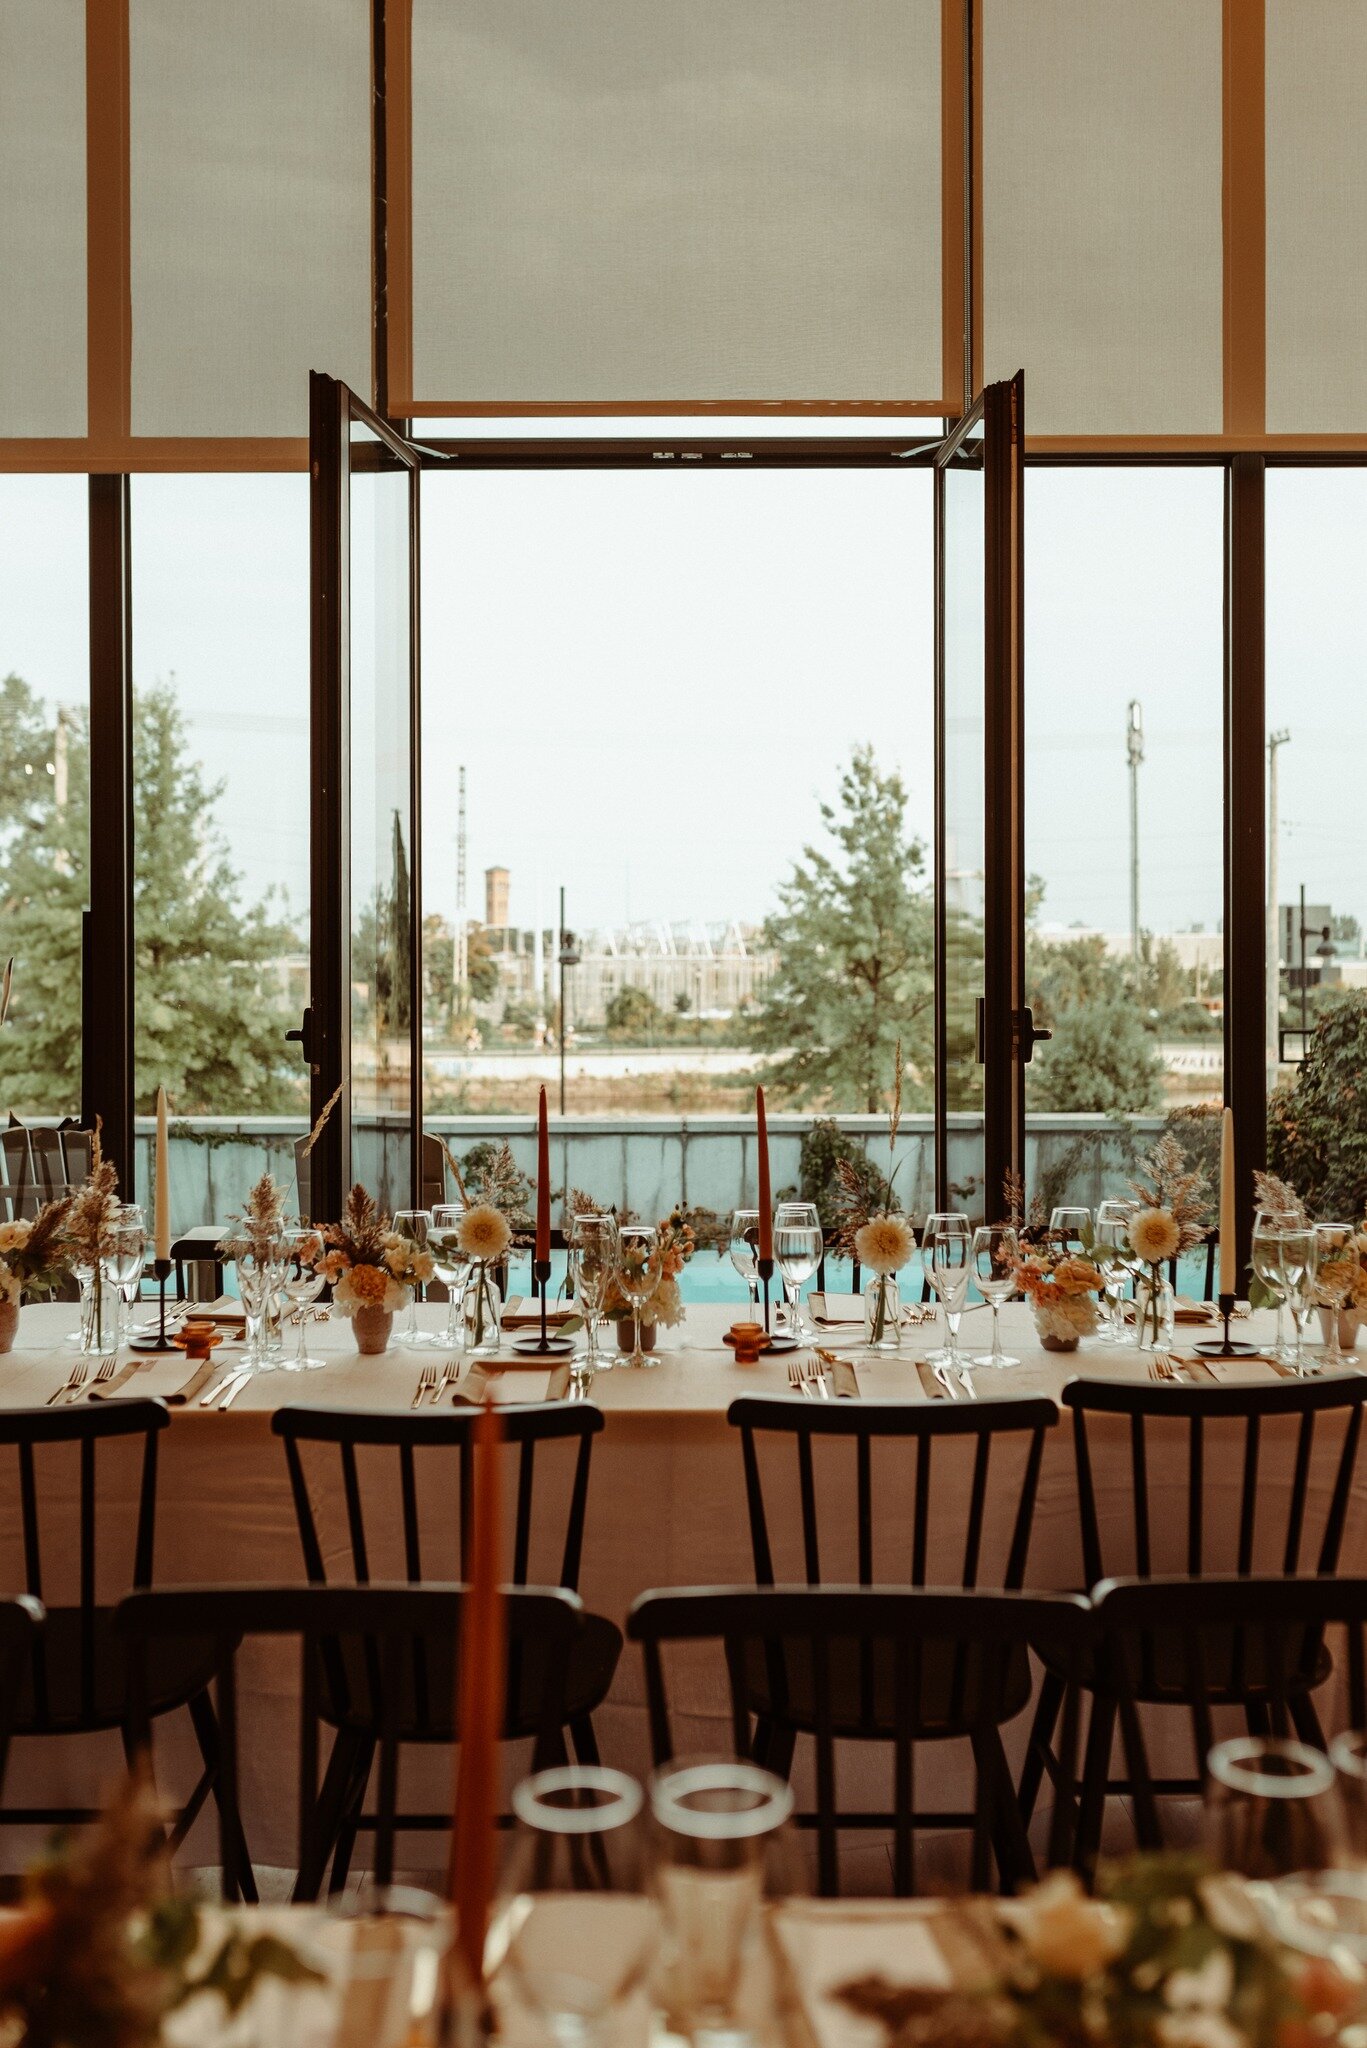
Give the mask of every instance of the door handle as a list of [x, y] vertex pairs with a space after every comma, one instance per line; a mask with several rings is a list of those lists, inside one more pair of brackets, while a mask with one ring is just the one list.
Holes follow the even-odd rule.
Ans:
[[312, 1067], [313, 1061], [313, 1010], [310, 1004], [304, 1010], [299, 1028], [288, 1031], [284, 1034], [286, 1041], [299, 1043], [304, 1060]]
[[1031, 1064], [1034, 1045], [1053, 1039], [1051, 1029], [1034, 1026], [1032, 1007], [1026, 1005], [1017, 1015], [1017, 1043], [1020, 1048], [1022, 1064]]

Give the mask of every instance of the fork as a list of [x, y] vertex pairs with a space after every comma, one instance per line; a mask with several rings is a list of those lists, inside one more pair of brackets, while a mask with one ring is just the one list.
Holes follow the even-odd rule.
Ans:
[[812, 1393], [807, 1381], [800, 1354], [795, 1353], [790, 1355], [787, 1361], [787, 1371], [790, 1391], [798, 1392], [805, 1398], [812, 1399]]
[[[431, 1394], [431, 1403], [436, 1406], [449, 1386], [453, 1385], [459, 1374], [459, 1360], [450, 1358], [443, 1365], [440, 1380], [435, 1386]], [[434, 1366], [427, 1369], [435, 1371]], [[421, 1392], [417, 1398], [421, 1400]]]
[[804, 1362], [804, 1374], [807, 1386], [815, 1391], [817, 1398], [827, 1400], [832, 1399], [824, 1366], [814, 1354], [803, 1354]]
[[68, 1380], [49, 1397], [45, 1405], [54, 1405], [61, 1401], [64, 1396], [73, 1395], [83, 1387], [88, 1371], [88, 1366], [85, 1358], [81, 1357], [73, 1365]]
[[102, 1359], [96, 1374], [86, 1387], [77, 1389], [71, 1398], [74, 1403], [83, 1391], [88, 1399], [95, 1389], [105, 1385], [114, 1375], [119, 1363], [117, 1351]]
[[416, 1410], [427, 1396], [435, 1394], [437, 1379], [435, 1363], [430, 1362], [423, 1365], [416, 1390], [410, 1406]]

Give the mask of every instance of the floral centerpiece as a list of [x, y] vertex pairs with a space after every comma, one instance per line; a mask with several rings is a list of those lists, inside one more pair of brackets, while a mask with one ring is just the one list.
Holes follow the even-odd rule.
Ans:
[[359, 1351], [374, 1355], [387, 1349], [394, 1311], [406, 1305], [413, 1285], [429, 1282], [435, 1270], [430, 1253], [391, 1230], [388, 1215], [382, 1215], [364, 1187], [358, 1184], [348, 1193], [340, 1222], [323, 1226], [318, 1234], [322, 1248], [314, 1268], [333, 1288], [333, 1305], [351, 1320]]
[[996, 1965], [981, 1981], [947, 1993], [870, 1978], [845, 1986], [840, 1994], [846, 2003], [883, 2023], [895, 2048], [1311, 2048], [1316, 2041], [1331, 2043], [1361, 1993], [1327, 1961], [1282, 1950], [1270, 1939], [1260, 1910], [1242, 1879], [1214, 1872], [1196, 1855], [1170, 1853], [1135, 1857], [1100, 1872], [1097, 1896], [1089, 1899], [1071, 1872], [1054, 1872], [1031, 1892], [995, 1907], [996, 1927], [974, 1926], [974, 1951], [995, 1947]]
[[[658, 1326], [673, 1327], [683, 1321], [685, 1312], [678, 1278], [698, 1247], [693, 1224], [686, 1210], [678, 1207], [658, 1223], [654, 1243], [646, 1262], [646, 1270], [654, 1285], [639, 1307], [642, 1348], [651, 1349]], [[624, 1348], [622, 1326], [630, 1323], [633, 1315], [632, 1305], [614, 1274], [605, 1289], [603, 1315], [617, 1323], [619, 1348]]]
[[1105, 1287], [1104, 1276], [1091, 1258], [1070, 1252], [1066, 1247], [1041, 1243], [1027, 1248], [1014, 1267], [1018, 1281], [1031, 1308], [1041, 1342], [1046, 1349], [1066, 1352], [1076, 1349], [1081, 1337], [1094, 1335], [1099, 1325], [1098, 1297]]
[[234, 1262], [246, 1321], [246, 1345], [249, 1362], [260, 1363], [267, 1352], [278, 1351], [281, 1341], [280, 1285], [285, 1239], [285, 1193], [268, 1171], [250, 1189], [242, 1211], [231, 1218], [232, 1227], [217, 1246], [221, 1257]]
[[17, 1219], [0, 1225], [0, 1353], [11, 1350], [17, 1330], [20, 1304], [26, 1299], [50, 1295], [59, 1287], [71, 1268], [65, 1241], [65, 1231], [73, 1200], [66, 1197], [45, 1204], [33, 1219]]
[[903, 1071], [902, 1042], [897, 1040], [888, 1132], [889, 1157], [887, 1174], [872, 1187], [856, 1163], [842, 1158], [837, 1161], [837, 1226], [834, 1242], [837, 1252], [856, 1262], [871, 1275], [864, 1291], [866, 1341], [872, 1350], [895, 1350], [901, 1345], [901, 1302], [895, 1275], [908, 1263], [915, 1248], [915, 1234], [910, 1224], [894, 1210], [893, 1189], [896, 1175], [895, 1148], [902, 1113]]
[[71, 1201], [64, 1233], [64, 1246], [81, 1287], [81, 1350], [100, 1353], [114, 1351], [117, 1340], [117, 1317], [106, 1312], [105, 1261], [113, 1255], [118, 1179], [116, 1167], [102, 1153], [101, 1120], [97, 1118], [92, 1140], [91, 1163], [86, 1179]]
[[1164, 1269], [1167, 1264], [1205, 1240], [1207, 1233], [1202, 1217], [1206, 1175], [1190, 1168], [1180, 1143], [1169, 1133], [1163, 1133], [1143, 1164], [1143, 1176], [1128, 1183], [1140, 1206], [1128, 1222], [1129, 1241], [1136, 1259], [1148, 1269], [1148, 1277], [1136, 1290], [1137, 1339], [1141, 1349], [1160, 1349], [1171, 1341], [1174, 1310], [1173, 1292]]
[[506, 1140], [497, 1147], [476, 1147], [465, 1158], [465, 1173], [448, 1149], [446, 1156], [465, 1207], [456, 1234], [458, 1254], [469, 1263], [463, 1301], [463, 1323], [466, 1343], [474, 1356], [494, 1355], [499, 1348], [503, 1302], [495, 1274], [502, 1268], [510, 1251], [533, 1242], [528, 1203], [532, 1184], [517, 1166]]

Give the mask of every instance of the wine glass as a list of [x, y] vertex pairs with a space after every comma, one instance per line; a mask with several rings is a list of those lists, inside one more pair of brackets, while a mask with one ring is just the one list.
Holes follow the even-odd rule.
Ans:
[[1053, 1208], [1050, 1218], [1049, 1235], [1052, 1241], [1062, 1249], [1074, 1255], [1081, 1253], [1092, 1234], [1092, 1216], [1089, 1207], [1061, 1205]]
[[779, 1204], [774, 1217], [774, 1254], [787, 1297], [789, 1328], [792, 1335], [800, 1340], [815, 1335], [815, 1330], [804, 1317], [800, 1302], [800, 1287], [817, 1273], [823, 1255], [823, 1236], [818, 1210], [813, 1203], [789, 1202]]
[[944, 1347], [930, 1355], [932, 1363], [960, 1371], [962, 1362], [958, 1347], [958, 1328], [966, 1300], [972, 1264], [972, 1232], [968, 1217], [960, 1212], [936, 1212], [929, 1217], [922, 1243], [922, 1257], [926, 1273], [945, 1313], [947, 1339]]
[[322, 1360], [310, 1358], [307, 1352], [306, 1334], [312, 1304], [318, 1297], [325, 1283], [323, 1274], [315, 1268], [322, 1249], [317, 1233], [307, 1226], [299, 1225], [291, 1229], [286, 1241], [282, 1283], [284, 1293], [298, 1322], [298, 1340], [293, 1357], [284, 1362], [286, 1370], [296, 1371], [321, 1368]]
[[1343, 1833], [1333, 1767], [1322, 1753], [1295, 1741], [1241, 1735], [1214, 1745], [1208, 1757], [1207, 1818], [1208, 1845], [1216, 1868], [1254, 1880], [1275, 1880], [1298, 1872], [1320, 1870], [1334, 1860]]
[[1102, 1275], [1110, 1328], [1102, 1333], [1102, 1340], [1121, 1345], [1135, 1341], [1126, 1328], [1122, 1303], [1125, 1282], [1137, 1273], [1140, 1263], [1135, 1256], [1128, 1235], [1130, 1221], [1137, 1212], [1139, 1203], [1125, 1198], [1106, 1198], [1097, 1207], [1094, 1232], [1097, 1263]]
[[610, 1369], [613, 1361], [601, 1351], [598, 1335], [613, 1277], [619, 1265], [619, 1233], [616, 1217], [610, 1214], [584, 1214], [575, 1217], [571, 1223], [569, 1275], [572, 1292], [585, 1322], [586, 1346], [579, 1366], [589, 1376], [599, 1369]]
[[1318, 1372], [1320, 1366], [1307, 1360], [1304, 1349], [1305, 1332], [1315, 1295], [1315, 1274], [1319, 1256], [1319, 1244], [1314, 1228], [1307, 1225], [1282, 1230], [1278, 1240], [1277, 1275], [1291, 1309], [1295, 1333], [1293, 1360], [1294, 1370], [1301, 1376]]
[[633, 1348], [625, 1364], [636, 1367], [652, 1367], [656, 1361], [642, 1350], [640, 1338], [642, 1309], [654, 1291], [658, 1277], [654, 1267], [657, 1233], [654, 1226], [642, 1224], [621, 1224], [618, 1230], [617, 1283], [632, 1309], [633, 1325]]
[[[416, 1251], [429, 1249], [433, 1215], [426, 1209], [402, 1209], [395, 1212], [392, 1221], [392, 1230]], [[406, 1324], [394, 1340], [406, 1348], [445, 1348], [446, 1336], [419, 1329], [417, 1319], [417, 1285], [411, 1287]]]
[[1355, 1228], [1350, 1224], [1329, 1222], [1314, 1224], [1318, 1255], [1314, 1283], [1314, 1299], [1323, 1312], [1327, 1312], [1327, 1333], [1324, 1358], [1331, 1367], [1340, 1368], [1344, 1362], [1339, 1331], [1339, 1312], [1351, 1302], [1360, 1271], [1355, 1240]]
[[1016, 1293], [1018, 1284], [1017, 1270], [1020, 1249], [1016, 1231], [1011, 1226], [985, 1225], [975, 1229], [972, 1242], [973, 1276], [979, 1291], [992, 1309], [992, 1342], [990, 1352], [972, 1360], [975, 1365], [1003, 1368], [1020, 1364], [1019, 1358], [1004, 1354], [1001, 1345], [999, 1315], [1002, 1303]]
[[440, 1204], [433, 1207], [426, 1248], [432, 1257], [436, 1276], [448, 1289], [448, 1314], [446, 1327], [441, 1339], [442, 1349], [457, 1350], [461, 1344], [460, 1312], [469, 1260], [459, 1245], [459, 1230], [465, 1208], [457, 1204]]
[[490, 1975], [503, 1975], [518, 1999], [534, 2013], [557, 2048], [593, 2048], [609, 2040], [615, 2011], [644, 1986], [659, 1943], [660, 1914], [658, 1904], [644, 1893], [643, 1793], [634, 1779], [602, 1766], [565, 1766], [541, 1772], [517, 1785], [511, 1798], [516, 1827], [485, 1947], [485, 1967]]
[[756, 1209], [737, 1209], [732, 1213], [730, 1229], [729, 1255], [734, 1270], [747, 1283], [752, 1316], [757, 1318], [759, 1299], [759, 1282], [757, 1268], [759, 1213]]
[[749, 1762], [701, 1760], [668, 1765], [651, 1779], [651, 1808], [655, 1829], [655, 1888], [662, 1910], [660, 1988], [671, 2029], [695, 2042], [744, 2043], [758, 2037], [746, 2011], [746, 1963], [761, 1935], [764, 1898], [798, 1888], [789, 1827], [795, 1799], [790, 1784]]
[[139, 1291], [146, 1260], [147, 1240], [144, 1212], [139, 1205], [119, 1202], [114, 1213], [111, 1253], [106, 1266], [107, 1279], [117, 1290], [119, 1299], [118, 1343], [127, 1342], [130, 1331], [132, 1304]]
[[1295, 1355], [1285, 1338], [1285, 1312], [1287, 1300], [1287, 1290], [1280, 1274], [1280, 1238], [1285, 1221], [1279, 1212], [1260, 1208], [1255, 1215], [1251, 1243], [1251, 1261], [1254, 1271], [1264, 1288], [1276, 1297], [1277, 1335], [1272, 1357], [1282, 1364], [1291, 1364]]

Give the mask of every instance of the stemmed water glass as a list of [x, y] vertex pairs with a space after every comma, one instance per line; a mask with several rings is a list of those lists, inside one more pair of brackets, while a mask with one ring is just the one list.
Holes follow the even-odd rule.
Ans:
[[618, 1230], [617, 1283], [632, 1309], [633, 1329], [633, 1350], [623, 1363], [636, 1367], [651, 1367], [656, 1361], [643, 1351], [641, 1344], [641, 1310], [654, 1291], [658, 1278], [653, 1265], [658, 1235], [654, 1226], [643, 1224], [621, 1224]]
[[282, 1289], [298, 1325], [298, 1338], [293, 1356], [284, 1361], [284, 1369], [294, 1371], [321, 1368], [322, 1361], [308, 1356], [306, 1334], [312, 1308], [325, 1283], [323, 1274], [317, 1270], [316, 1263], [322, 1248], [317, 1234], [307, 1225], [290, 1226], [285, 1244], [282, 1271]]
[[945, 1347], [930, 1355], [932, 1363], [958, 1370], [963, 1366], [958, 1344], [959, 1324], [966, 1301], [972, 1265], [972, 1232], [968, 1217], [960, 1212], [936, 1212], [929, 1217], [922, 1242], [922, 1259], [927, 1276], [944, 1309], [947, 1334]]
[[1321, 1752], [1294, 1741], [1243, 1735], [1216, 1744], [1209, 1753], [1206, 1832], [1214, 1866], [1253, 1881], [1274, 1881], [1299, 1872], [1320, 1870], [1335, 1859], [1343, 1831], [1333, 1766]]
[[1049, 1233], [1051, 1240], [1062, 1249], [1074, 1255], [1081, 1253], [1091, 1234], [1092, 1216], [1089, 1207], [1061, 1205], [1053, 1208], [1050, 1218]]
[[983, 1225], [975, 1230], [972, 1242], [973, 1276], [979, 1291], [992, 1309], [992, 1340], [990, 1352], [973, 1359], [975, 1365], [1003, 1368], [1020, 1364], [1019, 1358], [1004, 1354], [1001, 1345], [999, 1318], [1001, 1304], [1017, 1292], [1020, 1248], [1015, 1228], [1001, 1225]]
[[464, 1208], [455, 1204], [441, 1204], [433, 1207], [427, 1243], [437, 1277], [448, 1289], [448, 1318], [440, 1343], [447, 1350], [459, 1350], [461, 1343], [460, 1314], [469, 1259], [459, 1246], [459, 1231]]
[[1285, 1317], [1287, 1291], [1280, 1275], [1280, 1237], [1286, 1221], [1278, 1212], [1260, 1208], [1255, 1215], [1251, 1244], [1251, 1262], [1255, 1273], [1267, 1292], [1275, 1296], [1277, 1316], [1277, 1334], [1272, 1356], [1279, 1363], [1292, 1364], [1294, 1354], [1285, 1337]]
[[1107, 1198], [1097, 1206], [1094, 1233], [1096, 1262], [1102, 1274], [1108, 1326], [1101, 1332], [1101, 1341], [1122, 1345], [1132, 1341], [1126, 1329], [1122, 1304], [1124, 1283], [1139, 1270], [1139, 1263], [1129, 1242], [1129, 1225], [1139, 1206], [1137, 1202], [1122, 1198]]
[[121, 1202], [115, 1211], [111, 1236], [112, 1247], [106, 1270], [108, 1279], [119, 1295], [118, 1342], [123, 1344], [129, 1338], [133, 1303], [139, 1291], [146, 1260], [147, 1240], [144, 1212], [139, 1205]]
[[610, 1369], [613, 1361], [600, 1350], [599, 1333], [611, 1284], [620, 1264], [619, 1230], [616, 1218], [610, 1214], [580, 1214], [573, 1219], [570, 1230], [569, 1280], [574, 1299], [584, 1319], [586, 1338], [584, 1354], [575, 1361], [578, 1369], [589, 1376], [601, 1369]]
[[757, 1268], [759, 1213], [756, 1209], [736, 1209], [731, 1216], [729, 1254], [734, 1271], [747, 1283], [752, 1313], [757, 1316], [759, 1301], [759, 1282]]
[[1293, 1368], [1300, 1377], [1318, 1371], [1320, 1367], [1307, 1361], [1304, 1348], [1305, 1331], [1315, 1296], [1315, 1278], [1319, 1255], [1319, 1243], [1313, 1226], [1297, 1226], [1281, 1231], [1278, 1240], [1277, 1278], [1291, 1309], [1295, 1333]]
[[[391, 1220], [394, 1232], [416, 1250], [429, 1249], [433, 1213], [424, 1209], [400, 1209]], [[446, 1336], [418, 1328], [417, 1318], [417, 1288], [415, 1284], [410, 1290], [407, 1321], [394, 1341], [407, 1348], [445, 1348]]]
[[789, 1202], [778, 1205], [774, 1221], [774, 1254], [788, 1302], [789, 1331], [800, 1341], [816, 1333], [801, 1311], [800, 1288], [817, 1273], [823, 1253], [823, 1236], [818, 1209], [811, 1202]]
[[1345, 1223], [1327, 1222], [1313, 1225], [1318, 1250], [1314, 1286], [1314, 1297], [1328, 1326], [1324, 1354], [1325, 1362], [1335, 1369], [1343, 1365], [1343, 1355], [1339, 1332], [1339, 1312], [1351, 1302], [1359, 1271], [1354, 1226]]

